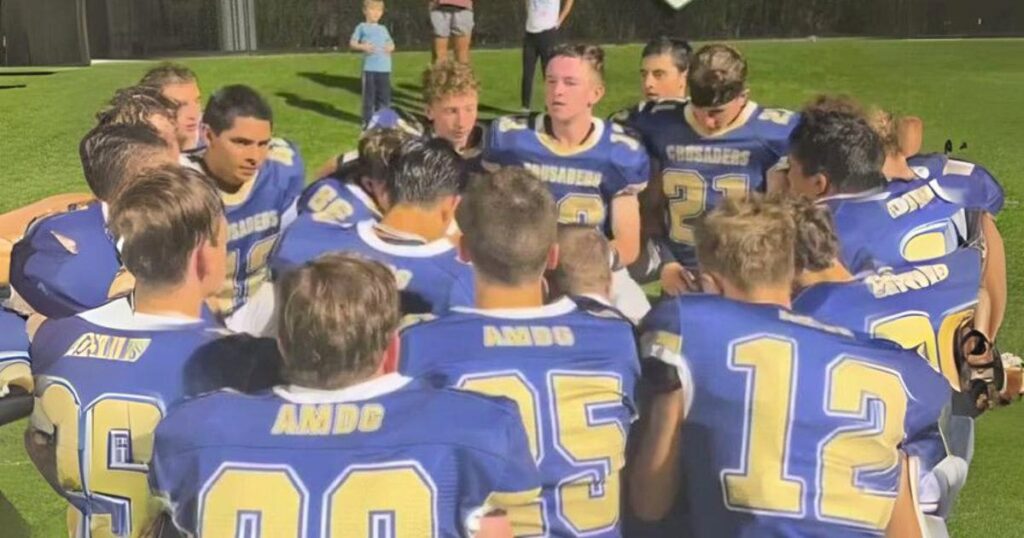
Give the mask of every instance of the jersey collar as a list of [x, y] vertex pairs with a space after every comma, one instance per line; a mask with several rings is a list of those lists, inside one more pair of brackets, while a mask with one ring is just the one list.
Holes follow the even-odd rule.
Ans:
[[550, 318], [565, 315], [577, 309], [577, 305], [568, 297], [564, 297], [555, 302], [541, 307], [498, 309], [479, 309], [467, 307], [454, 307], [450, 310], [455, 312], [478, 315], [486, 317], [503, 319], [524, 320]]
[[408, 245], [403, 245], [388, 243], [377, 234], [378, 223], [372, 220], [365, 220], [356, 225], [357, 234], [370, 247], [381, 252], [397, 256], [426, 258], [435, 256], [454, 250], [454, 245], [445, 237], [432, 242], [427, 242], [421, 237], [395, 230], [391, 228], [381, 228], [388, 234], [420, 242], [420, 244]]
[[149, 331], [173, 330], [190, 326], [205, 324], [201, 319], [181, 316], [167, 315], [158, 315], [139, 313], [134, 311], [128, 298], [124, 297], [110, 302], [103, 306], [78, 314], [78, 317], [94, 325], [116, 330]]
[[363, 188], [355, 184], [345, 182], [347, 183], [343, 183], [344, 187], [349, 190], [351, 194], [362, 202], [378, 219], [382, 217], [382, 214], [377, 204]]
[[391, 373], [356, 385], [337, 390], [320, 390], [292, 385], [275, 387], [274, 392], [280, 397], [292, 403], [303, 404], [338, 403], [351, 402], [372, 399], [400, 390], [411, 382], [412, 378], [406, 377], [396, 373]]
[[592, 118], [592, 129], [590, 135], [582, 145], [570, 150], [566, 150], [561, 148], [557, 140], [547, 132], [546, 125], [547, 114], [540, 113], [535, 116], [533, 129], [539, 142], [548, 150], [557, 156], [568, 157], [577, 155], [593, 149], [603, 138], [606, 125], [604, 121], [598, 118]]

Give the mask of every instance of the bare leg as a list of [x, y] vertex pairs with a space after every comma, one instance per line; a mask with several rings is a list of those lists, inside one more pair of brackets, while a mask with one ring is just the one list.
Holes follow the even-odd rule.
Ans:
[[435, 37], [433, 51], [433, 57], [434, 63], [438, 63], [446, 61], [448, 57], [448, 46], [449, 38]]
[[470, 60], [470, 50], [472, 35], [467, 35], [453, 36], [454, 45], [456, 60], [461, 63], [469, 64]]

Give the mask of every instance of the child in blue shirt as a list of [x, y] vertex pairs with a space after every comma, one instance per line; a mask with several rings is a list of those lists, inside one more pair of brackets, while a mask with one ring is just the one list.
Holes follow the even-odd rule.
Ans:
[[364, 52], [362, 86], [362, 115], [364, 128], [369, 122], [374, 113], [380, 109], [390, 107], [391, 99], [390, 73], [392, 69], [391, 54], [395, 48], [394, 43], [387, 28], [379, 23], [384, 11], [384, 2], [380, 0], [363, 0], [363, 11], [366, 21], [358, 25], [354, 31], [350, 40], [350, 49]]

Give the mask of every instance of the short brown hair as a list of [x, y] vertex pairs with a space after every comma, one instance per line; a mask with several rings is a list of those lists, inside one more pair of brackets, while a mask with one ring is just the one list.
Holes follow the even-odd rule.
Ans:
[[426, 104], [432, 104], [451, 96], [461, 95], [471, 92], [479, 92], [480, 84], [473, 70], [469, 65], [453, 60], [447, 60], [435, 64], [427, 68], [422, 75], [423, 99]]
[[205, 241], [216, 246], [224, 212], [222, 202], [212, 182], [201, 173], [175, 165], [166, 165], [145, 172], [132, 180], [117, 194], [110, 207], [109, 229], [120, 246], [121, 258], [125, 267], [141, 283], [157, 286], [169, 286], [179, 284], [184, 280], [191, 253]]
[[93, 193], [98, 199], [109, 202], [114, 195], [128, 180], [137, 176], [144, 170], [151, 167], [152, 162], [159, 159], [160, 154], [170, 151], [169, 145], [152, 126], [147, 123], [140, 124], [124, 124], [98, 125], [86, 134], [79, 144], [79, 154], [86, 181]]
[[701, 107], [714, 107], [721, 106], [739, 97], [745, 89], [748, 69], [746, 60], [738, 50], [726, 44], [711, 44], [703, 47], [694, 54], [687, 78], [692, 104]]
[[784, 205], [766, 201], [762, 196], [753, 196], [748, 200], [724, 199], [722, 203], [696, 225], [696, 243], [698, 259], [703, 270], [718, 274], [742, 290], [749, 291], [759, 286], [774, 285], [790, 285], [794, 276], [794, 256], [795, 228], [792, 217]]
[[96, 114], [97, 124], [103, 125], [126, 124], [149, 124], [151, 116], [157, 115], [175, 121], [179, 105], [166, 97], [156, 88], [141, 85], [119, 89], [106, 106]]
[[547, 187], [531, 173], [523, 169], [508, 167], [493, 173], [482, 175], [470, 182], [456, 211], [457, 221], [463, 233], [462, 240], [472, 259], [474, 270], [485, 279], [507, 285], [522, 285], [543, 274], [550, 249], [557, 241], [557, 209], [553, 198]]
[[551, 58], [560, 57], [564, 57], [580, 59], [589, 65], [598, 76], [599, 80], [603, 81], [605, 74], [605, 52], [601, 46], [585, 44], [562, 44], [555, 47], [551, 53]]
[[183, 65], [169, 62], [163, 62], [147, 71], [140, 80], [139, 84], [156, 88], [161, 89], [168, 85], [194, 82], [198, 82], [196, 74], [189, 68]]
[[825, 204], [818, 204], [804, 197], [788, 196], [780, 201], [790, 209], [796, 231], [795, 242], [795, 271], [821, 271], [829, 268], [839, 256], [839, 241], [835, 232], [834, 221], [830, 210]]
[[582, 295], [591, 293], [608, 294], [612, 279], [611, 262], [611, 246], [605, 235], [594, 227], [575, 224], [560, 224], [558, 228], [559, 261], [557, 267], [549, 273], [549, 283], [554, 295]]
[[358, 157], [362, 175], [381, 181], [386, 181], [396, 164], [403, 144], [410, 139], [410, 135], [399, 129], [381, 128], [377, 127], [367, 131], [360, 139], [358, 145]]
[[399, 295], [394, 275], [381, 263], [350, 254], [327, 254], [283, 275], [278, 286], [278, 337], [283, 357], [282, 373], [286, 382], [310, 388], [336, 389], [361, 381], [376, 372], [399, 323]]
[[816, 113], [831, 113], [866, 118], [867, 114], [863, 105], [854, 97], [844, 94], [819, 94], [809, 101], [804, 108], [804, 111]]

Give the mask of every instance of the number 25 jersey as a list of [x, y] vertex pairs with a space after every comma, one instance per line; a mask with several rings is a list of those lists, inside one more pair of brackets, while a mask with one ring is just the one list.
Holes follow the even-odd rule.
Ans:
[[668, 246], [678, 261], [689, 267], [696, 267], [694, 225], [705, 213], [715, 208], [723, 197], [743, 198], [752, 192], [764, 192], [766, 185], [766, 175], [773, 168], [783, 163], [788, 151], [788, 140], [800, 117], [789, 110], [764, 108], [749, 101], [731, 125], [716, 133], [709, 133], [700, 126], [689, 103], [674, 101], [664, 101], [646, 109], [632, 120], [631, 126], [641, 134], [651, 156], [660, 167], [663, 194], [667, 202]]
[[930, 439], [942, 408], [951, 396], [946, 382], [915, 354], [885, 342], [854, 337], [851, 331], [826, 325], [776, 306], [741, 303], [719, 296], [693, 295], [661, 303], [644, 322], [641, 346], [643, 358], [672, 364], [679, 370], [686, 402], [680, 447], [692, 536], [878, 536], [888, 524], [900, 483], [900, 450], [926, 434]]
[[626, 439], [634, 416], [634, 389], [640, 372], [632, 326], [615, 313], [583, 311], [567, 298], [544, 307], [502, 310], [453, 309], [447, 316], [408, 327], [402, 334], [399, 369], [404, 375], [425, 378], [438, 385], [511, 398], [518, 406], [529, 440], [531, 453], [540, 470], [543, 488], [542, 499], [533, 505], [508, 512], [517, 536], [573, 537], [578, 536], [619, 537], [620, 472], [624, 464]]

